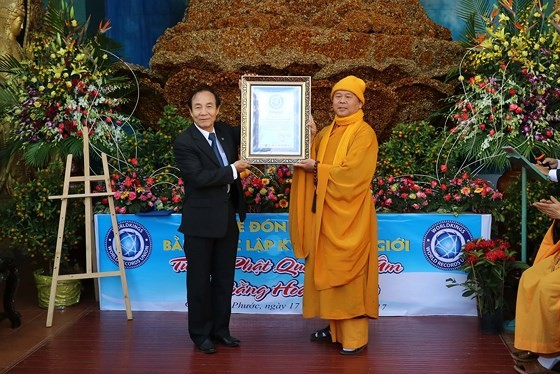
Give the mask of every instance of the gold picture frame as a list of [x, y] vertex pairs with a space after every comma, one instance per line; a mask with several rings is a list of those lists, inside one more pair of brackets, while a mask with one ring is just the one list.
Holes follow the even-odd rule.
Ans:
[[310, 133], [307, 125], [311, 115], [311, 77], [307, 76], [243, 76], [241, 80], [241, 158], [253, 164], [291, 164], [310, 157]]

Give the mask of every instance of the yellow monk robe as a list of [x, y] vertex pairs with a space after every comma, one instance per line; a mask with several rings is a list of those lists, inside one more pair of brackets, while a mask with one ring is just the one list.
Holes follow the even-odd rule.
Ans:
[[376, 166], [378, 147], [376, 135], [372, 128], [363, 121], [363, 110], [342, 119], [335, 116], [335, 122], [318, 133], [313, 143], [311, 157], [319, 161], [316, 206], [316, 213], [311, 212], [315, 188], [312, 174], [295, 168], [290, 199], [290, 236], [296, 257], [306, 259], [304, 279], [303, 316], [337, 320], [349, 319], [361, 316], [378, 317], [378, 272], [377, 249], [377, 223], [370, 185]]
[[554, 244], [553, 235], [555, 221], [549, 229], [542, 242], [533, 265], [523, 273], [520, 281], [517, 298], [515, 328], [515, 337], [514, 346], [518, 349], [543, 354], [560, 353], [560, 263], [560, 241]]

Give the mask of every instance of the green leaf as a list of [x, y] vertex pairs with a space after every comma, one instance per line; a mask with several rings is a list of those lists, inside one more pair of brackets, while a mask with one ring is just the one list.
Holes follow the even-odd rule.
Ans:
[[457, 6], [457, 15], [465, 24], [464, 30], [459, 37], [460, 43], [465, 46], [473, 46], [477, 43], [473, 40], [477, 37], [477, 33], [481, 34], [486, 32], [486, 20], [490, 18], [494, 1], [486, 0], [460, 0]]

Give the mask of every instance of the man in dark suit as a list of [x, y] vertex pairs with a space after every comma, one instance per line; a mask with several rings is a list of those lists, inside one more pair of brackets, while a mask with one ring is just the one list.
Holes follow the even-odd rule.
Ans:
[[240, 141], [239, 127], [232, 127], [223, 123], [215, 122], [220, 108], [220, 99], [210, 87], [203, 87], [193, 92], [188, 102], [190, 113], [195, 125], [189, 127], [177, 137], [174, 143], [174, 157], [183, 177], [185, 186], [185, 196], [182, 219], [179, 229], [185, 236], [184, 248], [188, 264], [187, 275], [187, 293], [189, 334], [198, 349], [205, 353], [216, 353], [214, 342], [230, 347], [238, 346], [240, 341], [230, 335], [229, 326], [231, 311], [231, 302], [239, 233], [235, 214], [237, 210], [241, 221], [245, 220], [246, 208], [239, 176], [250, 165], [246, 161], [238, 160], [238, 149]]

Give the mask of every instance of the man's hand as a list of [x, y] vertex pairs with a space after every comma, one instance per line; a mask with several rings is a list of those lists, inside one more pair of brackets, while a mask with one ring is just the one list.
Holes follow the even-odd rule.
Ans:
[[538, 209], [538, 210], [552, 219], [560, 219], [560, 202], [555, 198], [552, 195], [549, 200], [544, 199], [534, 203], [532, 205]]
[[[542, 161], [541, 161], [537, 163], [543, 166], [552, 169], [557, 169], [558, 167], [558, 160], [554, 158], [546, 158]], [[547, 173], [548, 175], [548, 172]]]
[[246, 161], [242, 160], [238, 160], [233, 163], [233, 164], [236, 169], [238, 173], [240, 173], [246, 170], [251, 164]]
[[306, 159], [301, 161], [293, 164], [294, 167], [302, 168], [305, 172], [313, 172], [313, 170], [315, 166], [316, 161], [312, 159]]
[[550, 169], [548, 167], [544, 166], [540, 163], [534, 164], [534, 166], [543, 174], [548, 176], [549, 172]]

